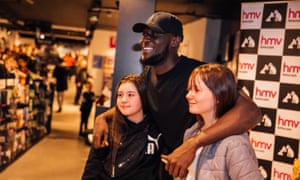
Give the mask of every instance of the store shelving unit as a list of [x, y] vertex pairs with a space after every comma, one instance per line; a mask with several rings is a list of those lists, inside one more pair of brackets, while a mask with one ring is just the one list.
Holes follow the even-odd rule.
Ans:
[[0, 150], [0, 172], [3, 170], [14, 161], [45, 136], [47, 133], [46, 125], [48, 118], [47, 118], [49, 111], [47, 96], [47, 86], [42, 79], [33, 79], [27, 84], [22, 83], [17, 79], [12, 78], [10, 79], [0, 79]]

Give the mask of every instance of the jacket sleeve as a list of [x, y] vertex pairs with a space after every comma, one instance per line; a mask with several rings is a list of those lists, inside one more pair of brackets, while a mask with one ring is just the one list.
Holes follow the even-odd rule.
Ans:
[[103, 164], [104, 160], [108, 153], [109, 149], [109, 148], [94, 149], [92, 146], [88, 156], [82, 176], [81, 180], [93, 180], [100, 179], [100, 174], [104, 169]]
[[246, 142], [245, 139], [241, 138], [242, 140], [233, 141], [229, 142], [228, 148], [228, 152], [226, 160], [226, 165], [228, 169], [228, 173], [231, 179], [234, 180], [263, 180], [263, 178], [258, 168], [258, 165], [255, 153], [251, 146], [251, 144]]

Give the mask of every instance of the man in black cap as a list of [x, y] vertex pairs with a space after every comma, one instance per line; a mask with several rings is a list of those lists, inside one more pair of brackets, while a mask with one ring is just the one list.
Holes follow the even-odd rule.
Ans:
[[[190, 165], [194, 158], [196, 150], [200, 147], [211, 143], [226, 136], [246, 131], [257, 123], [260, 119], [260, 111], [252, 100], [241, 93], [237, 103], [230, 111], [221, 117], [221, 119], [208, 129], [202, 132], [197, 136], [189, 140], [182, 144], [184, 132], [189, 127], [195, 122], [195, 116], [189, 113], [187, 102], [185, 98], [187, 83], [190, 73], [196, 67], [204, 63], [184, 56], [178, 56], [178, 49], [183, 39], [183, 31], [182, 24], [178, 18], [170, 13], [162, 12], [156, 12], [144, 23], [138, 23], [133, 26], [133, 32], [143, 33], [141, 41], [142, 52], [140, 61], [145, 67], [141, 75], [144, 76], [148, 85], [148, 97], [150, 105], [150, 111], [157, 125], [161, 131], [166, 144], [166, 148], [164, 153], [170, 155], [162, 155], [163, 160], [167, 163], [165, 169], [169, 172], [171, 176], [167, 176], [165, 172], [161, 177], [163, 180], [178, 176], [183, 177], [186, 175], [188, 166]], [[94, 137], [93, 148], [97, 148], [105, 146], [107, 138], [108, 129], [107, 128], [106, 119], [111, 116], [112, 109], [98, 116], [95, 121], [94, 128]]]

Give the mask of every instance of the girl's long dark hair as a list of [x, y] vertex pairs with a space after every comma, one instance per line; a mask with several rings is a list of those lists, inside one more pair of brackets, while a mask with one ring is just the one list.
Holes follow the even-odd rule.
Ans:
[[[143, 78], [139, 75], [134, 74], [130, 74], [125, 76], [121, 79], [116, 87], [115, 92], [115, 101], [117, 101], [117, 93], [119, 88], [121, 84], [131, 82], [129, 83], [133, 83], [137, 90], [140, 97], [144, 115], [147, 114], [148, 106], [146, 91], [146, 85], [144, 82]], [[115, 150], [119, 145], [122, 139], [126, 136], [127, 130], [127, 124], [125, 120], [126, 117], [124, 117], [117, 106], [116, 105], [116, 110], [113, 119], [112, 128], [111, 133], [112, 131], [112, 142]]]

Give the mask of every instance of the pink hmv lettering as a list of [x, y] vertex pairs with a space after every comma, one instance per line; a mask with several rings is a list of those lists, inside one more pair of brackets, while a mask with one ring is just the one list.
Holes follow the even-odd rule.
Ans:
[[292, 128], [298, 128], [300, 122], [296, 120], [288, 119], [284, 119], [279, 116], [278, 119], [278, 125], [283, 126], [289, 127]]
[[242, 19], [246, 20], [249, 19], [259, 19], [261, 16], [261, 12], [252, 12], [242, 11]]
[[275, 38], [270, 38], [263, 36], [262, 36], [260, 41], [262, 45], [272, 45], [279, 46], [283, 41], [283, 39], [281, 38], [277, 38], [273, 37]]
[[255, 93], [256, 96], [265, 97], [276, 98], [274, 97], [278, 94], [277, 93], [276, 91], [268, 90], [260, 89], [257, 87], [256, 86]]
[[270, 150], [272, 146], [272, 144], [270, 143], [265, 142], [261, 141], [257, 141], [253, 138], [251, 138], [250, 141], [253, 147], [260, 149]]

